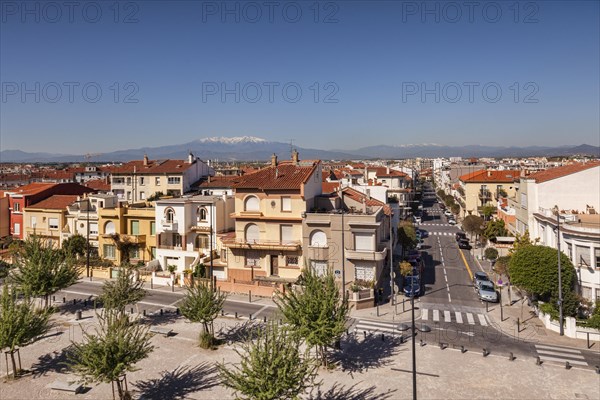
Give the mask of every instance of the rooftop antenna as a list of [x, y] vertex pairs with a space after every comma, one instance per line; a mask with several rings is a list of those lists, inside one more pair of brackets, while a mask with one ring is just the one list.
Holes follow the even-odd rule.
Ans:
[[293, 143], [294, 139], [290, 139], [290, 157], [292, 157], [294, 148], [293, 145]]

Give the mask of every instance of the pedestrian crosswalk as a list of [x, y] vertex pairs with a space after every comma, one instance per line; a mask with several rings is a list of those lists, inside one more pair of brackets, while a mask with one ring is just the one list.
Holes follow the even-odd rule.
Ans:
[[540, 344], [536, 344], [535, 347], [537, 352], [539, 356], [542, 361], [568, 362], [573, 365], [589, 366], [589, 365], [580, 351], [576, 349], [557, 346], [545, 345]]
[[454, 232], [430, 232], [430, 235], [439, 236], [454, 236]]
[[402, 332], [398, 329], [400, 325], [399, 323], [379, 321], [365, 320], [359, 320], [355, 327], [355, 332], [361, 332], [365, 331], [371, 333], [378, 333], [401, 334]]
[[440, 322], [464, 324], [463, 314], [465, 316], [468, 325], [476, 325], [487, 326], [491, 324], [488, 318], [485, 314], [460, 311], [441, 310], [432, 309], [422, 308], [421, 320], [426, 321]]

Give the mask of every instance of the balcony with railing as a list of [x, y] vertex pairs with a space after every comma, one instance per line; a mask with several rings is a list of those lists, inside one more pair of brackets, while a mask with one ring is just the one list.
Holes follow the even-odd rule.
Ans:
[[222, 241], [223, 245], [230, 248], [256, 250], [266, 250], [289, 251], [297, 251], [301, 249], [301, 241], [293, 240], [283, 241], [265, 240], [261, 239], [248, 241], [240, 238], [223, 238]]
[[146, 235], [144, 234], [136, 234], [138, 235], [132, 234], [121, 234], [123, 235], [120, 235], [122, 241], [129, 241], [130, 243], [139, 244], [144, 244], [146, 241]]
[[492, 192], [486, 189], [480, 189], [479, 192], [478, 196], [481, 201], [483, 202], [487, 202], [491, 201], [492, 197]]
[[383, 245], [379, 245], [376, 250], [361, 250], [345, 249], [345, 258], [355, 260], [376, 261], [381, 261], [385, 260], [388, 248]]
[[163, 230], [168, 231], [177, 231], [178, 229], [178, 222], [174, 220], [168, 220], [165, 219], [161, 220], [161, 223]]

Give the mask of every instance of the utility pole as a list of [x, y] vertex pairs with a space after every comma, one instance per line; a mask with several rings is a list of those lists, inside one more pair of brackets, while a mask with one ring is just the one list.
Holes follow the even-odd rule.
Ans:
[[560, 212], [558, 206], [555, 206], [557, 218], [557, 241], [558, 273], [559, 295], [558, 305], [559, 305], [559, 327], [560, 336], [564, 336], [564, 330], [563, 323], [564, 325], [563, 306], [562, 283], [561, 270], [561, 259], [560, 254], [561, 256], [560, 243]]

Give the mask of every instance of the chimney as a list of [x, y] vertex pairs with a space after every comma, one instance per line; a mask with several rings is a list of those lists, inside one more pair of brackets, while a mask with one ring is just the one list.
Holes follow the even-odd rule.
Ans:
[[365, 215], [367, 211], [366, 200], [363, 196], [362, 201], [362, 210], [364, 214], [365, 212]]
[[295, 165], [298, 165], [299, 159], [299, 154], [297, 150], [295, 148], [292, 152], [292, 160]]
[[271, 166], [277, 166], [277, 157], [275, 153], [274, 152], [271, 158]]
[[490, 170], [487, 171], [487, 176], [490, 177], [492, 176], [492, 171]]
[[188, 163], [191, 164], [193, 163], [194, 159], [194, 157], [192, 153], [190, 152], [189, 151], [188, 158]]
[[390, 175], [388, 174], [390, 174], [390, 170], [389, 166], [386, 166], [386, 174]]
[[143, 160], [143, 165], [146, 166], [148, 165], [148, 160], [149, 162], [147, 154], [145, 154]]

